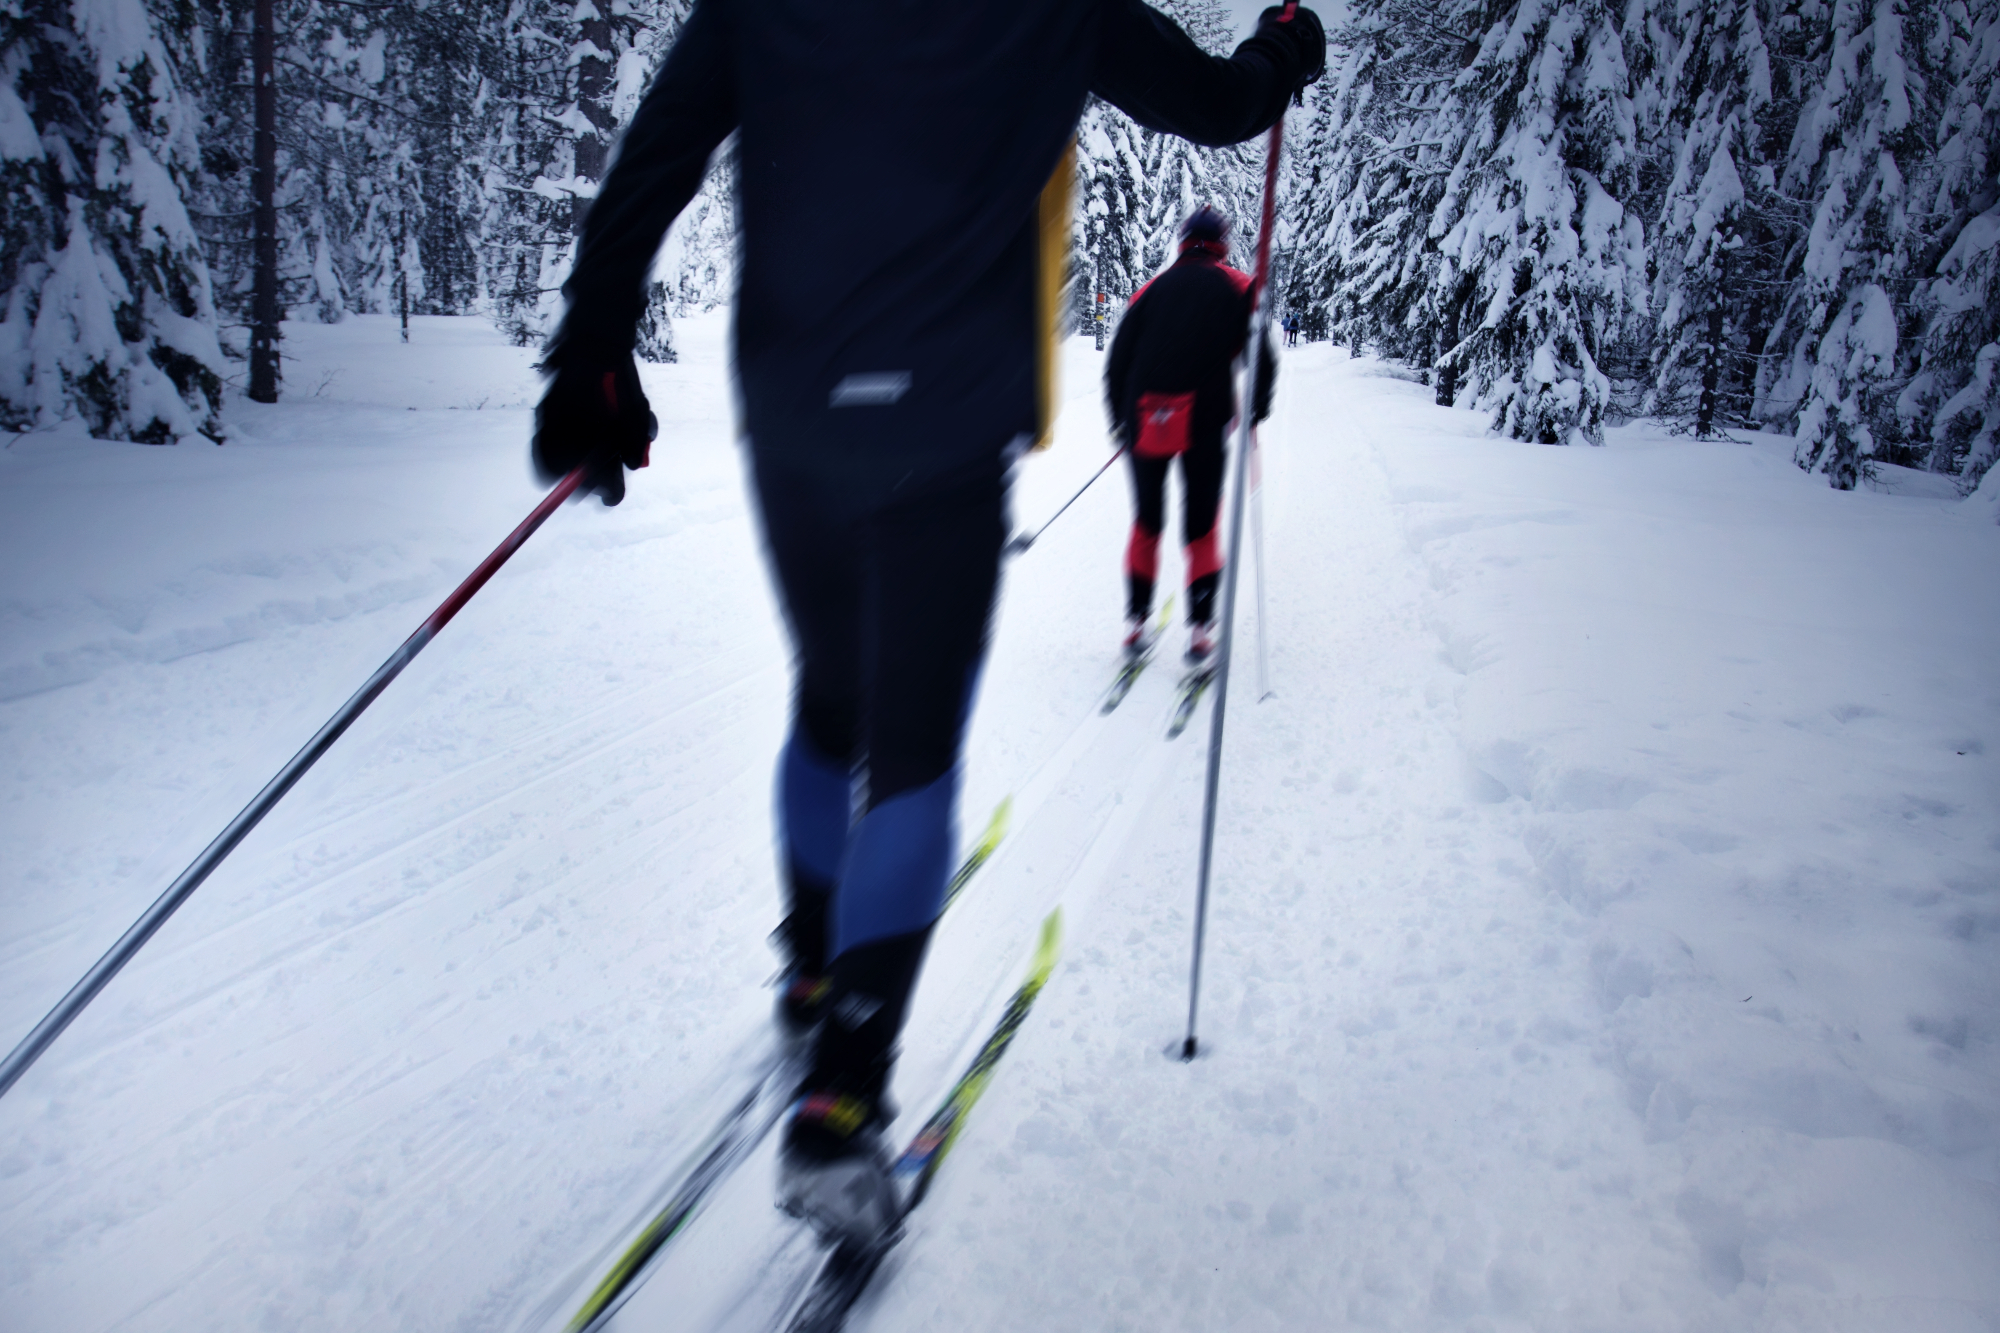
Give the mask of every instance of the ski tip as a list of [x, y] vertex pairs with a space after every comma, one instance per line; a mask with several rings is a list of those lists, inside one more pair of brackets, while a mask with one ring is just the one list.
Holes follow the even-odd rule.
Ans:
[[1035, 958], [1034, 974], [1045, 980], [1052, 969], [1060, 950], [1062, 930], [1062, 910], [1059, 905], [1043, 920]]
[[981, 841], [981, 846], [990, 852], [1006, 835], [1011, 817], [1012, 795], [1008, 793], [995, 807]]

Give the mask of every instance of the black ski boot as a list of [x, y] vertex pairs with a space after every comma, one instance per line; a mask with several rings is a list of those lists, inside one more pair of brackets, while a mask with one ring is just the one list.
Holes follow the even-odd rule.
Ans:
[[901, 1200], [891, 1178], [892, 1161], [885, 1135], [887, 1120], [880, 1103], [862, 1094], [827, 1089], [808, 1093], [801, 1099], [786, 1130], [779, 1157], [778, 1206], [789, 1214], [807, 1221], [826, 1242], [867, 1248], [879, 1245], [894, 1231], [902, 1212]]
[[834, 987], [825, 962], [825, 896], [796, 894], [796, 906], [773, 933], [773, 942], [787, 960], [777, 979], [778, 993], [774, 1015], [783, 1036], [800, 1042], [809, 1037], [822, 1023]]
[[779, 1153], [778, 1207], [808, 1222], [827, 1242], [867, 1247], [881, 1243], [893, 1230], [901, 1214], [901, 1201], [891, 1179], [892, 1156], [884, 1134], [894, 1113], [884, 1094], [894, 1051], [882, 1049], [880, 1023], [886, 1005], [849, 991], [833, 1008], [819, 1034], [814, 1067], [805, 1078]]
[[907, 1002], [931, 929], [864, 943], [842, 953], [830, 966], [834, 989], [815, 1040], [813, 1066], [800, 1085], [800, 1098], [786, 1128], [779, 1155], [778, 1206], [789, 1214], [806, 1219], [827, 1242], [867, 1248], [888, 1242], [899, 1222], [903, 1203], [891, 1177], [892, 1157], [884, 1133], [897, 1112], [885, 1096]]

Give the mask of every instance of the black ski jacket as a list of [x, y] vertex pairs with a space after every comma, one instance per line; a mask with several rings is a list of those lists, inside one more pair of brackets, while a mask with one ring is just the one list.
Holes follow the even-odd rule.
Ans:
[[1291, 92], [1324, 64], [1270, 13], [1229, 59], [1205, 54], [1167, 18], [1137, 0], [960, 0], [915, 6], [898, 0], [700, 0], [637, 112], [586, 220], [567, 294], [571, 305], [549, 355], [622, 358], [632, 347], [649, 267], [670, 223], [697, 191], [711, 152], [734, 130], [740, 209], [740, 288], [734, 330], [745, 427], [758, 459], [886, 485], [991, 458], [1036, 429], [1036, 295], [1039, 201], [1093, 92], [1144, 125], [1214, 146], [1247, 140], [1280, 118]]
[[[1136, 293], [1119, 324], [1107, 361], [1105, 382], [1107, 407], [1116, 437], [1130, 443], [1138, 396], [1148, 392], [1197, 394], [1189, 429], [1192, 443], [1218, 442], [1235, 411], [1232, 363], [1245, 346], [1252, 309], [1251, 278], [1200, 251], [1190, 250]], [[1261, 348], [1255, 419], [1261, 421], [1268, 415], [1276, 367], [1267, 337]]]

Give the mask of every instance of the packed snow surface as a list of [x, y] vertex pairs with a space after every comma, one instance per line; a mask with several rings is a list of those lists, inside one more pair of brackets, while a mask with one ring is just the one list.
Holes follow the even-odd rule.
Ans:
[[[1015, 828], [938, 932], [897, 1077], [904, 1134], [931, 1108], [1022, 972], [1043, 914], [1064, 908], [1065, 958], [854, 1325], [858, 1329], [1995, 1330], [2000, 1312], [2000, 526], [1915, 479], [1843, 495], [1790, 465], [1788, 441], [1696, 442], [1635, 425], [1594, 450], [1502, 442], [1383, 363], [1318, 344], [1287, 353], [1265, 452], [1269, 697], [1259, 700], [1255, 587], [1245, 571], [1196, 1062], [1167, 1058], [1183, 1032], [1206, 724], [1162, 740], [1174, 669], [1165, 661], [1106, 719], [1128, 500], [1109, 477], [1011, 567], [968, 754], [965, 836], [1010, 792]], [[742, 482], [719, 316], [678, 323], [682, 362], [644, 371], [663, 434], [624, 506], [560, 511], [0, 1103], [0, 1323], [9, 1329], [518, 1329], [623, 1227], [721, 1109], [767, 1029], [775, 889], [768, 784], [788, 700], [785, 652]], [[0, 454], [0, 1040], [11, 1046], [537, 498], [525, 464], [531, 358], [473, 320], [288, 327], [286, 401], [232, 404], [227, 447], [153, 448], [31, 434]], [[812, 1252], [771, 1205], [768, 1154], [743, 1169], [618, 1318], [621, 1330], [761, 1328]], [[1073, 340], [1059, 445], [1022, 468], [1016, 519], [1038, 524], [1104, 459], [1099, 355]]]

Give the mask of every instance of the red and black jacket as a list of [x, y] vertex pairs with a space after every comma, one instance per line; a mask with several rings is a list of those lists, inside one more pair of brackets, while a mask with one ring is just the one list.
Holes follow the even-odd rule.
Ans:
[[[1251, 278], [1199, 248], [1190, 248], [1174, 263], [1135, 293], [1117, 329], [1105, 371], [1106, 402], [1116, 436], [1130, 443], [1139, 395], [1147, 393], [1196, 393], [1189, 435], [1191, 444], [1201, 448], [1218, 441], [1236, 411], [1232, 365], [1246, 343], [1252, 309]], [[1261, 366], [1255, 416], [1259, 421], [1268, 415], [1276, 365], [1267, 339], [1260, 351]]]

